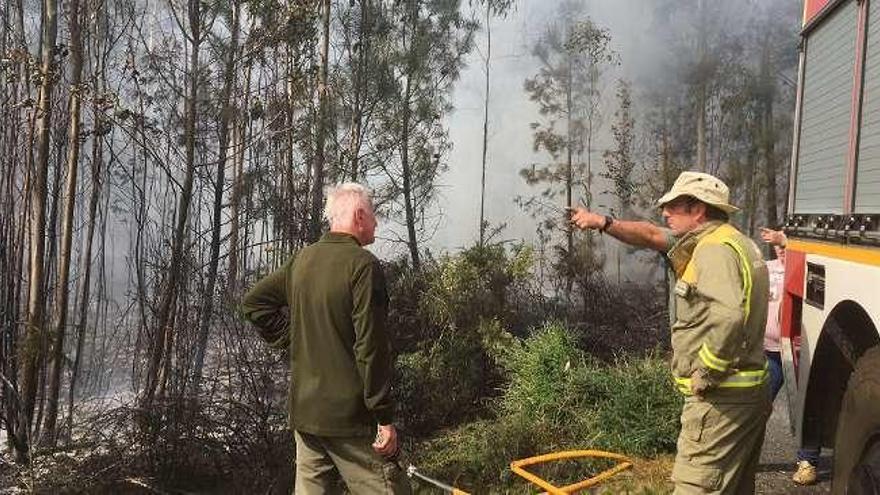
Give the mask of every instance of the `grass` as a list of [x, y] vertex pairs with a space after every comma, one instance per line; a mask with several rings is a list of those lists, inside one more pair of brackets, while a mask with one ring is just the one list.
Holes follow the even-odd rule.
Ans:
[[621, 494], [654, 495], [664, 495], [671, 494], [674, 487], [669, 478], [674, 460], [674, 454], [664, 454], [653, 458], [636, 458], [632, 469], [622, 473], [600, 486], [599, 493], [604, 495]]
[[[507, 380], [497, 404], [495, 417], [474, 421], [447, 431], [416, 446], [412, 461], [425, 473], [469, 491], [480, 493], [530, 493], [534, 488], [509, 470], [510, 461], [555, 451], [595, 449], [619, 453], [639, 459], [633, 472], [620, 475], [613, 483], [612, 493], [669, 493], [671, 487], [666, 480], [671, 468], [670, 454], [675, 448], [681, 399], [672, 386], [666, 363], [658, 357], [620, 358], [612, 365], [603, 364], [586, 356], [576, 348], [570, 335], [561, 325], [551, 324], [537, 330], [528, 338], [517, 342], [499, 359]], [[537, 468], [536, 475], [562, 485], [585, 479], [607, 468], [601, 463], [587, 461], [558, 463]]]

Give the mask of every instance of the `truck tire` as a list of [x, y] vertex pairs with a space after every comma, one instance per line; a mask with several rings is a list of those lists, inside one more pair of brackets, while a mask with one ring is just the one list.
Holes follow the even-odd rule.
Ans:
[[843, 400], [835, 438], [832, 492], [836, 495], [880, 495], [880, 346], [869, 349], [858, 361], [855, 370], [849, 380]]

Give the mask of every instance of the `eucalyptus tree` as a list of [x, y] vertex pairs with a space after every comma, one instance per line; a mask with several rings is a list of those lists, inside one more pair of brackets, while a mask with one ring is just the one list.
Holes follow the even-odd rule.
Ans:
[[323, 207], [323, 190], [325, 186], [328, 164], [326, 145], [331, 127], [329, 111], [329, 75], [331, 24], [331, 0], [319, 0], [322, 31], [320, 45], [320, 59], [319, 78], [317, 87], [318, 111], [316, 116], [315, 151], [311, 169], [310, 214], [310, 220], [308, 234], [308, 241], [315, 242], [320, 236]]
[[[315, 166], [319, 158], [317, 146], [319, 132], [331, 132], [332, 126], [319, 127], [321, 98], [333, 96], [323, 93], [319, 48], [321, 44], [321, 2], [262, 0], [248, 3], [248, 12], [257, 21], [248, 43], [253, 57], [255, 88], [251, 90], [249, 116], [248, 143], [250, 170], [245, 172], [246, 182], [250, 180], [252, 212], [258, 216], [259, 224], [252, 226], [275, 240], [272, 244], [273, 253], [289, 253], [310, 239], [316, 213], [312, 200], [314, 196]], [[326, 166], [334, 162], [328, 158], [327, 146], [333, 139], [324, 139]]]
[[470, 0], [473, 7], [483, 9], [483, 27], [486, 36], [485, 47], [483, 54], [483, 67], [485, 79], [484, 92], [484, 108], [482, 138], [480, 197], [479, 232], [479, 245], [484, 247], [486, 240], [486, 229], [488, 225], [485, 216], [486, 182], [486, 177], [488, 146], [489, 124], [490, 90], [490, 75], [492, 51], [492, 17], [505, 17], [513, 7], [513, 0]]
[[796, 31], [799, 12], [796, 4], [783, 2], [763, 3], [759, 5], [753, 21], [754, 27], [748, 47], [757, 60], [756, 85], [760, 109], [760, 146], [763, 164], [765, 195], [762, 202], [766, 208], [766, 217], [764, 225], [774, 228], [778, 225], [785, 194], [779, 194], [779, 188], [787, 183], [787, 168], [783, 165], [790, 154], [794, 107], [798, 36]]
[[74, 403], [81, 380], [87, 327], [92, 300], [93, 260], [99, 203], [106, 188], [106, 170], [104, 166], [104, 137], [110, 130], [108, 113], [112, 108], [106, 98], [107, 80], [106, 61], [114, 46], [113, 38], [118, 39], [111, 30], [108, 19], [108, 6], [102, 1], [94, 4], [96, 8], [91, 20], [92, 27], [84, 30], [89, 42], [84, 47], [90, 61], [90, 92], [92, 96], [89, 107], [92, 127], [88, 130], [91, 136], [89, 158], [90, 172], [88, 204], [83, 221], [85, 229], [79, 259], [75, 292], [78, 303], [73, 328], [76, 332], [67, 398], [67, 430], [72, 432]]
[[80, 156], [81, 101], [86, 87], [81, 86], [83, 67], [82, 21], [84, 12], [79, 0], [71, 0], [67, 6], [68, 26], [71, 59], [69, 100], [68, 107], [69, 118], [67, 143], [68, 149], [66, 160], [66, 186], [64, 190], [64, 208], [61, 229], [61, 249], [58, 259], [55, 306], [52, 324], [52, 340], [50, 368], [48, 380], [48, 396], [43, 437], [47, 445], [54, 446], [56, 441], [56, 429], [61, 378], [61, 373], [64, 361], [64, 346], [68, 315], [68, 301], [71, 257], [76, 189]]
[[[39, 53], [32, 53], [30, 48], [32, 35], [25, 19], [32, 14], [26, 11], [35, 7], [20, 1], [4, 2], [0, 10], [1, 25], [0, 30], [0, 75], [3, 79], [0, 89], [0, 173], [0, 258], [0, 354], [0, 370], [5, 378], [2, 382], [2, 413], [5, 417], [6, 442], [10, 451], [16, 450], [18, 419], [21, 406], [18, 400], [19, 348], [24, 308], [22, 302], [26, 281], [25, 255], [28, 251], [28, 233], [33, 163], [34, 130], [37, 116], [35, 88], [40, 83]], [[37, 10], [43, 6], [36, 3]]]
[[465, 57], [473, 48], [473, 41], [477, 23], [465, 17], [459, 1], [394, 0], [387, 6], [400, 15], [400, 20], [388, 25], [392, 30], [393, 45], [389, 67], [397, 83], [389, 109], [381, 118], [381, 147], [395, 149], [396, 157], [381, 164], [384, 183], [380, 189], [380, 196], [386, 196], [387, 210], [395, 219], [402, 216], [406, 233], [401, 240], [407, 245], [413, 266], [418, 269], [421, 265], [419, 248], [422, 237], [426, 234], [426, 211], [436, 197], [435, 180], [445, 167], [445, 154], [451, 146], [442, 119], [452, 109], [451, 98], [452, 85], [458, 78], [465, 63]]
[[392, 111], [392, 105], [398, 88], [392, 64], [397, 42], [393, 26], [396, 21], [395, 11], [382, 1], [373, 0], [350, 1], [348, 9], [341, 3], [338, 10], [340, 29], [340, 58], [334, 71], [333, 86], [336, 91], [338, 109], [336, 124], [339, 128], [339, 159], [342, 170], [338, 171], [338, 177], [354, 181], [363, 181], [381, 171], [379, 164], [389, 159], [393, 151], [382, 139], [382, 115]]
[[227, 159], [229, 155], [231, 127], [235, 125], [234, 118], [236, 113], [232, 103], [232, 93], [236, 83], [238, 66], [237, 61], [241, 56], [239, 48], [242, 6], [240, 1], [233, 0], [231, 5], [221, 6], [221, 14], [224, 19], [229, 35], [228, 45], [218, 41], [220, 56], [222, 63], [222, 83], [216, 108], [219, 113], [219, 119], [216, 161], [216, 173], [214, 178], [210, 249], [207, 278], [200, 308], [196, 333], [197, 340], [194, 352], [194, 361], [192, 365], [192, 391], [197, 394], [200, 387], [211, 324], [214, 310], [215, 290], [218, 274], [220, 259], [223, 200], [226, 178]]
[[145, 407], [151, 406], [157, 393], [162, 393], [169, 374], [161, 371], [170, 369], [172, 343], [174, 338], [174, 317], [182, 280], [189, 218], [196, 168], [196, 149], [199, 100], [203, 70], [201, 59], [201, 46], [208, 30], [206, 24], [212, 21], [203, 13], [200, 0], [187, 0], [179, 25], [189, 44], [189, 59], [185, 74], [186, 93], [182, 97], [184, 105], [184, 142], [183, 179], [179, 190], [171, 247], [153, 330], [148, 346], [145, 382], [140, 404]]
[[[611, 131], [614, 142], [614, 146], [603, 153], [605, 169], [600, 175], [610, 181], [612, 194], [617, 199], [616, 216], [624, 218], [629, 218], [635, 202], [635, 196], [638, 186], [637, 178], [635, 174], [636, 164], [634, 155], [635, 135], [635, 121], [632, 111], [632, 96], [630, 83], [624, 80], [618, 80], [616, 95], [618, 102], [618, 108], [614, 115], [615, 119], [611, 126]], [[617, 249], [616, 255], [618, 284], [621, 280], [621, 250]]]
[[19, 415], [15, 438], [16, 459], [23, 462], [30, 459], [31, 431], [37, 389], [38, 369], [42, 348], [41, 343], [45, 330], [44, 308], [45, 304], [44, 283], [45, 227], [46, 215], [47, 177], [50, 164], [50, 131], [53, 124], [53, 112], [52, 97], [56, 76], [57, 4], [55, 0], [44, 0], [42, 4], [43, 16], [42, 46], [37, 121], [37, 156], [30, 186], [30, 217], [28, 293], [28, 312], [25, 336], [20, 355]]
[[[559, 21], [552, 23], [533, 48], [533, 54], [540, 64], [537, 74], [525, 80], [524, 88], [530, 99], [537, 104], [540, 119], [531, 123], [534, 150], [548, 153], [550, 163], [534, 163], [520, 171], [528, 185], [543, 187], [537, 195], [527, 199], [520, 199], [520, 204], [537, 218], [541, 218], [540, 228], [551, 231], [563, 230], [565, 243], [557, 248], [559, 255], [558, 269], [566, 283], [566, 293], [570, 295], [573, 277], [578, 273], [594, 271], [602, 263], [592, 255], [592, 237], [576, 247], [573, 231], [562, 208], [573, 206], [578, 199], [590, 208], [593, 200], [593, 181], [592, 158], [595, 134], [601, 123], [601, 100], [602, 74], [609, 67], [617, 63], [617, 55], [610, 47], [611, 33], [584, 15], [578, 3], [565, 3], [560, 8]], [[577, 249], [590, 252], [577, 253]]]

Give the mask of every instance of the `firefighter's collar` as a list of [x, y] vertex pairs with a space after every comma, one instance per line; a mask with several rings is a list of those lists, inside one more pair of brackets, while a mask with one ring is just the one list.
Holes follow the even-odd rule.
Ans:
[[681, 278], [682, 274], [692, 258], [694, 250], [701, 240], [713, 232], [726, 222], [720, 221], [709, 221], [682, 236], [668, 252], [667, 256], [672, 266], [677, 278]]

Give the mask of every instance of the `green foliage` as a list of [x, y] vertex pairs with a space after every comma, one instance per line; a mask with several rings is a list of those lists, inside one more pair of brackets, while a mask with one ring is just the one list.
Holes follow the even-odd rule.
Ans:
[[549, 440], [551, 432], [535, 430], [525, 423], [512, 421], [502, 422], [490, 420], [480, 420], [445, 433], [433, 440], [422, 443], [415, 453], [414, 463], [425, 473], [472, 493], [510, 492], [513, 487], [525, 485], [508, 469], [511, 460], [527, 457], [541, 448], [542, 439]]
[[[681, 399], [670, 384], [667, 364], [656, 356], [618, 359], [614, 365], [608, 366], [587, 357], [577, 348], [568, 330], [555, 322], [537, 330], [528, 338], [507, 347], [508, 351], [498, 359], [503, 366], [507, 383], [499, 400], [497, 418], [474, 422], [444, 433], [420, 446], [415, 461], [424, 471], [462, 487], [486, 491], [524, 490], [524, 483], [510, 473], [508, 465], [511, 460], [554, 451], [580, 449], [600, 449], [632, 456], [651, 456], [675, 450]], [[571, 480], [582, 479], [608, 467], [602, 463], [562, 463], [545, 468], [541, 473], [549, 478]]]
[[397, 369], [396, 388], [400, 421], [409, 435], [424, 436], [438, 429], [470, 419], [482, 409], [481, 399], [491, 391], [493, 369], [482, 351], [479, 336], [474, 332], [463, 332], [456, 336], [446, 334], [422, 350], [400, 356]]
[[539, 329], [519, 346], [512, 346], [503, 361], [509, 382], [501, 401], [501, 415], [517, 417], [523, 421], [568, 429], [575, 437], [586, 438], [596, 432], [596, 446], [641, 455], [653, 455], [674, 449], [677, 426], [676, 418], [681, 405], [680, 397], [672, 388], [666, 363], [655, 356], [643, 358], [619, 358], [611, 367], [587, 357], [577, 348], [569, 332], [556, 322]]
[[521, 329], [532, 325], [537, 317], [529, 314], [538, 298], [534, 291], [532, 276], [534, 253], [530, 247], [518, 244], [509, 250], [500, 245], [474, 246], [456, 255], [443, 256], [438, 260], [427, 260], [421, 270], [415, 270], [404, 258], [385, 266], [390, 298], [389, 327], [395, 330], [395, 343], [400, 353], [412, 352], [431, 345], [444, 334], [455, 335], [459, 332], [469, 332], [482, 325], [484, 321], [498, 320], [503, 328]]
[[508, 317], [516, 308], [509, 303], [514, 302], [514, 292], [525, 285], [530, 278], [533, 259], [532, 249], [519, 244], [510, 253], [501, 245], [474, 246], [458, 255], [443, 257], [429, 280], [426, 294], [422, 301], [424, 310], [434, 324], [444, 328], [459, 329], [473, 328], [480, 325], [481, 320]]
[[[505, 329], [505, 322], [514, 320], [521, 309], [516, 303], [520, 299], [518, 295], [527, 286], [531, 271], [532, 250], [518, 246], [509, 252], [502, 246], [473, 247], [456, 256], [448, 256], [425, 266], [418, 277], [411, 277], [411, 270], [403, 269], [395, 272], [392, 282], [392, 307], [395, 302], [408, 309], [406, 314], [398, 313], [392, 317], [402, 318], [408, 315], [423, 325], [415, 339], [419, 345], [406, 345], [398, 361], [397, 392], [401, 419], [409, 434], [426, 435], [483, 413], [486, 398], [494, 396], [500, 382], [499, 370], [494, 362], [515, 339]], [[413, 292], [416, 280], [422, 280], [421, 292]]]
[[557, 324], [551, 324], [538, 331], [519, 345], [511, 346], [506, 356], [502, 358], [503, 366], [508, 373], [510, 380], [500, 401], [502, 414], [510, 416], [519, 416], [524, 420], [530, 422], [539, 422], [560, 423], [567, 411], [559, 406], [560, 401], [564, 400], [573, 385], [571, 369], [572, 361], [576, 362], [581, 359], [580, 352], [576, 349], [570, 336]]
[[406, 258], [401, 258], [383, 266], [387, 282], [389, 298], [388, 329], [394, 332], [393, 343], [396, 350], [400, 353], [413, 352], [421, 347], [424, 340], [436, 333], [428, 317], [421, 311], [421, 303], [427, 284], [425, 274], [431, 272], [429, 263], [422, 271], [414, 270]]
[[672, 388], [667, 362], [654, 356], [643, 358], [621, 358], [612, 366], [596, 366], [579, 369], [577, 386], [586, 394], [593, 395], [582, 404], [594, 407], [602, 434], [598, 443], [606, 448], [633, 455], [650, 456], [674, 451], [679, 427], [678, 417], [682, 404], [681, 396]]
[[635, 120], [632, 114], [632, 103], [631, 86], [627, 81], [620, 79], [618, 83], [617, 96], [619, 106], [615, 114], [615, 121], [611, 127], [615, 145], [613, 149], [606, 150], [603, 154], [606, 171], [600, 175], [610, 181], [612, 185], [612, 191], [618, 202], [617, 215], [625, 218], [629, 217], [630, 210], [634, 204], [634, 197], [638, 188], [638, 184], [633, 176], [635, 169], [634, 151], [633, 146], [635, 138]]

